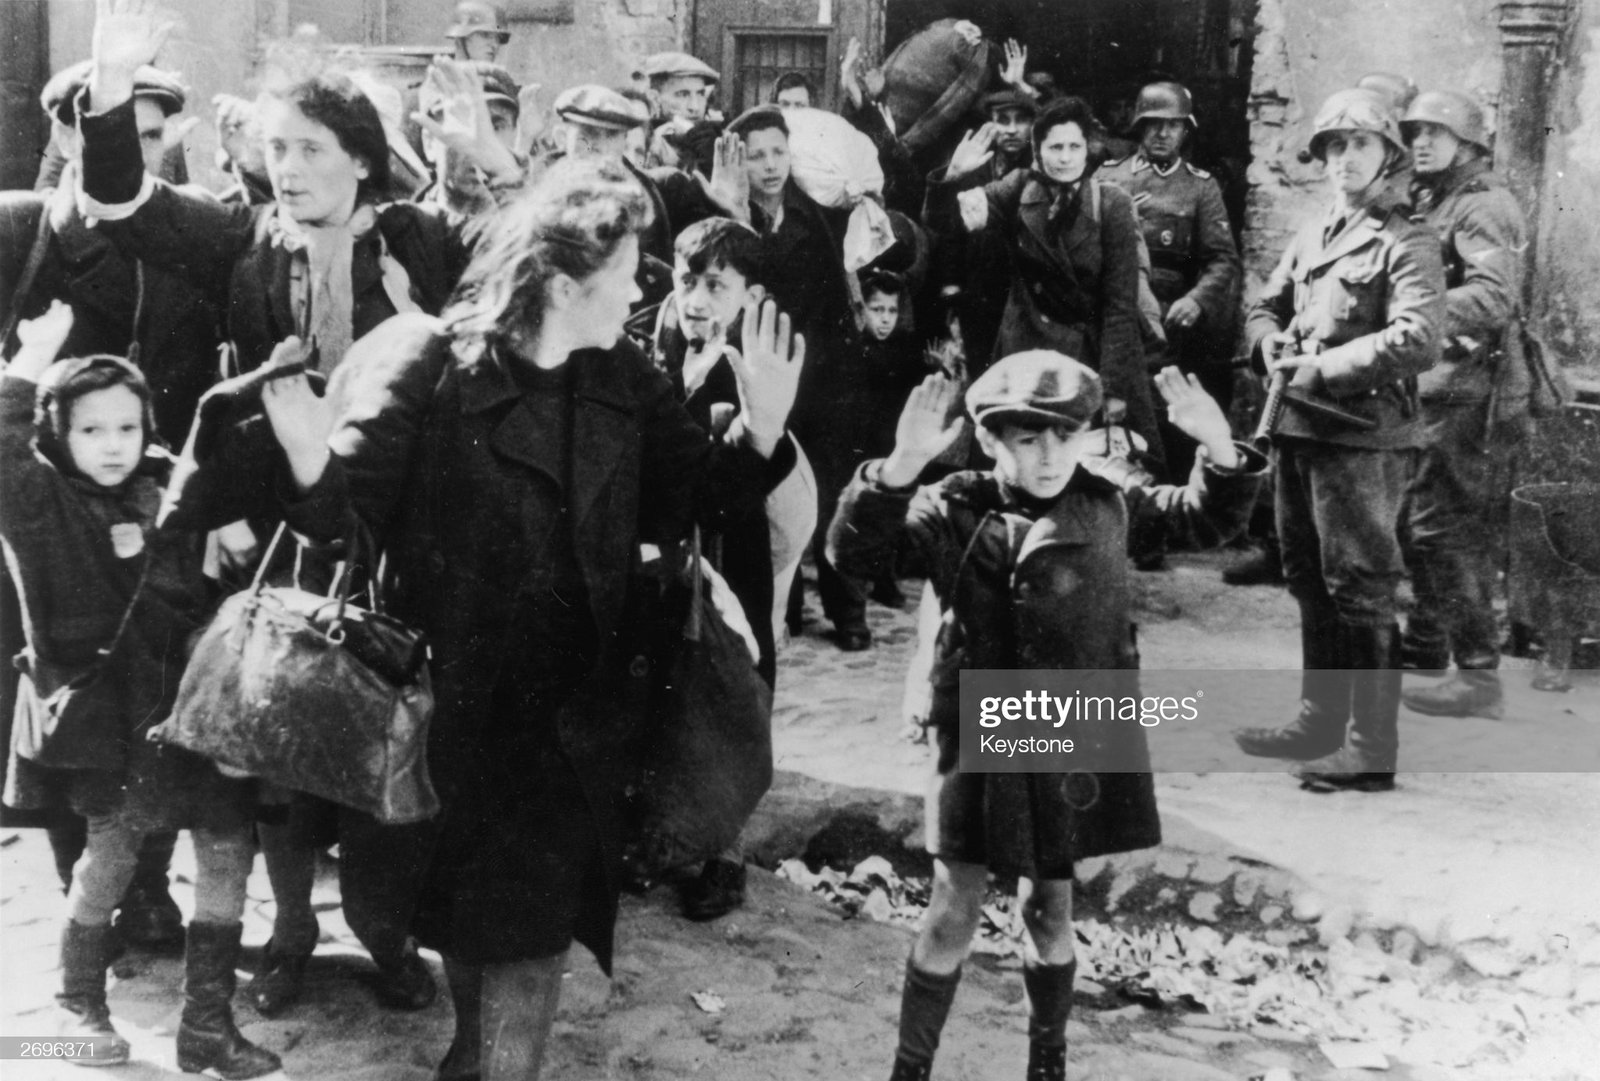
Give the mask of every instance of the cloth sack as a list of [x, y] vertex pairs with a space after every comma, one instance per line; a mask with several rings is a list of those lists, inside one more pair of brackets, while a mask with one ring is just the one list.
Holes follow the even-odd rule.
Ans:
[[428, 731], [434, 703], [421, 635], [383, 613], [374, 589], [371, 610], [355, 606], [347, 596], [360, 552], [371, 546], [350, 545], [351, 558], [328, 597], [294, 587], [265, 587], [262, 577], [286, 531], [280, 525], [251, 587], [229, 598], [197, 642], [169, 719], [152, 731], [151, 738], [179, 746], [214, 760], [224, 772], [253, 775], [360, 810], [389, 825], [430, 818], [440, 807], [426, 768]]
[[686, 566], [671, 577], [666, 606], [675, 629], [656, 650], [659, 679], [653, 704], [655, 730], [638, 792], [639, 860], [647, 869], [658, 870], [694, 864], [716, 855], [732, 844], [772, 781], [771, 691], [756, 670], [751, 650], [714, 604], [711, 571], [701, 557], [697, 529]]
[[852, 210], [843, 243], [845, 269], [851, 273], [867, 265], [895, 244], [892, 223], [882, 201], [885, 180], [876, 148], [871, 139], [838, 114], [811, 108], [785, 111], [784, 117], [790, 132], [791, 171], [796, 183], [811, 198], [824, 207]]
[[944, 19], [933, 22], [901, 43], [883, 64], [885, 84], [883, 99], [894, 118], [894, 127], [905, 147], [914, 154], [931, 147], [950, 129], [964, 120], [989, 84], [991, 44], [983, 39], [981, 32], [971, 21]]

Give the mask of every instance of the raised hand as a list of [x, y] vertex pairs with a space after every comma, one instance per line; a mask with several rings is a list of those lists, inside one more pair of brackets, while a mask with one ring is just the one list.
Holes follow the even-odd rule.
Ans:
[[1025, 79], [1027, 60], [1027, 47], [1019, 44], [1014, 38], [1006, 41], [1004, 47], [1004, 65], [999, 76], [1003, 82], [1018, 89], [1023, 89], [1027, 87]]
[[934, 374], [925, 378], [910, 394], [897, 423], [894, 449], [881, 467], [880, 482], [889, 487], [905, 487], [915, 482], [924, 467], [952, 444], [962, 431], [965, 421], [963, 417], [948, 418], [962, 391], [958, 384], [942, 375]]
[[237, 168], [246, 173], [265, 174], [265, 157], [263, 139], [253, 101], [224, 93], [213, 96], [212, 103], [216, 116], [216, 127], [219, 145]]
[[4, 368], [7, 375], [34, 382], [56, 360], [72, 328], [74, 316], [73, 309], [59, 300], [55, 300], [45, 313], [33, 319], [20, 320], [16, 329], [20, 344], [18, 351]]
[[1173, 365], [1162, 369], [1155, 377], [1155, 384], [1165, 403], [1169, 422], [1202, 445], [1212, 462], [1223, 468], [1234, 468], [1237, 464], [1237, 451], [1233, 444], [1228, 420], [1220, 406], [1203, 388], [1195, 374], [1186, 375]]
[[979, 128], [964, 134], [952, 155], [946, 170], [946, 180], [955, 180], [975, 172], [993, 158], [993, 145], [999, 130], [993, 123], [987, 122]]
[[164, 16], [151, 0], [96, 0], [96, 19], [92, 39], [93, 65], [89, 84], [91, 108], [96, 112], [102, 112], [120, 105], [132, 97], [137, 71], [141, 66], [154, 64], [174, 26], [172, 20]]
[[841, 65], [840, 83], [851, 100], [853, 106], [858, 109], [863, 106], [864, 98], [860, 73], [862, 57], [862, 48], [858, 38], [852, 37], [847, 46]]
[[725, 352], [737, 377], [743, 421], [755, 448], [765, 456], [770, 456], [784, 432], [788, 417], [794, 403], [805, 355], [804, 337], [793, 332], [789, 315], [780, 313], [776, 302], [768, 300], [758, 305], [754, 300], [745, 306], [742, 325], [743, 352], [729, 349]]
[[721, 135], [715, 141], [712, 177], [708, 180], [698, 172], [695, 176], [707, 198], [736, 220], [748, 223], [750, 219], [749, 204], [749, 179], [743, 140], [735, 135]]
[[[316, 396], [305, 373], [301, 371], [265, 382], [261, 392], [263, 406], [274, 433], [287, 458], [296, 482], [302, 491], [310, 489], [320, 478], [330, 457], [328, 441], [334, 427], [335, 418], [331, 399]], [[269, 367], [286, 367], [307, 362], [311, 349], [297, 337], [291, 336], [276, 345], [268, 363]]]
[[531, 154], [546, 125], [546, 117], [540, 102], [542, 84], [531, 83], [521, 87], [518, 92], [518, 116], [515, 149], [517, 153], [525, 156]]
[[520, 167], [511, 151], [495, 135], [481, 81], [467, 64], [447, 58], [438, 58], [429, 68], [426, 81], [442, 103], [443, 108], [438, 121], [417, 111], [413, 117], [424, 130], [451, 150], [492, 177], [509, 178], [521, 173]]

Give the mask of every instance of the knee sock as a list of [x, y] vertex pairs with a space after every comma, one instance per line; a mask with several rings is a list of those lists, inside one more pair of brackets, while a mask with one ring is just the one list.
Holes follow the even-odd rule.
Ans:
[[961, 977], [961, 968], [947, 975], [929, 973], [917, 967], [912, 959], [908, 958], [902, 1000], [897, 1057], [908, 1063], [922, 1065], [931, 1064], [940, 1041], [940, 1037]]
[[1053, 1047], [1064, 1047], [1066, 1043], [1066, 1026], [1070, 1010], [1076, 963], [1075, 959], [1063, 965], [1051, 965], [1029, 962], [1023, 968], [1024, 982], [1030, 1005], [1029, 1035], [1030, 1043]]

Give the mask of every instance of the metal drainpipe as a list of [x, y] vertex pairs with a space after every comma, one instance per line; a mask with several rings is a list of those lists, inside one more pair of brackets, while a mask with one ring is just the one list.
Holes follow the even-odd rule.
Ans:
[[1526, 310], [1534, 312], [1536, 253], [1544, 175], [1545, 149], [1551, 125], [1553, 90], [1561, 45], [1569, 23], [1569, 0], [1543, 0], [1539, 2], [1514, 2], [1501, 4], [1497, 10], [1503, 56], [1503, 82], [1499, 101], [1495, 161], [1528, 216], [1528, 245], [1524, 255], [1523, 291]]

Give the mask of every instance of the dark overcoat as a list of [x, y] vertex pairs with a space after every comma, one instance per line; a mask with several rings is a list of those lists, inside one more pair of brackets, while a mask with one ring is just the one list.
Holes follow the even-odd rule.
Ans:
[[[1031, 169], [1020, 169], [982, 185], [989, 207], [987, 230], [1004, 237], [1011, 254], [1011, 284], [994, 351], [995, 359], [1032, 348], [1057, 350], [1097, 370], [1108, 394], [1127, 403], [1127, 425], [1147, 438], [1152, 452], [1160, 456], [1156, 419], [1139, 326], [1139, 229], [1130, 196], [1120, 188], [1091, 179], [1084, 181], [1081, 206], [1064, 230], [1050, 220], [1054, 188]], [[942, 170], [931, 175], [924, 217], [931, 229], [950, 235], [962, 229], [957, 194], [970, 184], [946, 179]]]
[[[932, 716], [940, 741], [938, 806], [929, 805], [929, 834], [940, 846], [977, 835], [984, 860], [995, 872], [1047, 878], [1070, 877], [1073, 860], [1156, 845], [1161, 839], [1152, 781], [1149, 772], [1099, 772], [1092, 781], [1070, 774], [961, 774], [957, 765], [959, 675], [962, 669], [1052, 668], [1121, 670], [1118, 694], [1138, 695], [1138, 657], [1130, 609], [1126, 538], [1129, 519], [1162, 518], [1185, 530], [1197, 544], [1218, 544], [1243, 527], [1266, 467], [1263, 457], [1240, 446], [1247, 466], [1235, 474], [1197, 466], [1187, 486], [1148, 484], [1149, 476], [1115, 459], [1077, 472], [1059, 499], [1043, 512], [1026, 510], [993, 473], [963, 472], [921, 489], [889, 489], [874, 481], [876, 462], [865, 465], [843, 496], [829, 532], [829, 555], [844, 574], [869, 581], [886, 571], [929, 578], [943, 613], [934, 651]], [[1063, 730], [1061, 734], [1117, 762], [1149, 765], [1143, 730], [1134, 725], [1103, 732]]]
[[[425, 845], [447, 830], [454, 846], [491, 841], [450, 830], [451, 816], [463, 807], [480, 808], [484, 784], [539, 782], [522, 774], [516, 746], [485, 747], [485, 732], [507, 728], [496, 712], [496, 683], [519, 659], [506, 652], [522, 586], [538, 568], [531, 565], [549, 524], [526, 511], [549, 502], [539, 491], [552, 477], [551, 438], [534, 423], [526, 393], [491, 351], [472, 365], [458, 360], [438, 320], [415, 314], [396, 317], [356, 344], [329, 389], [347, 408], [332, 441], [335, 456], [316, 487], [284, 510], [294, 529], [327, 540], [341, 535], [352, 511], [369, 526], [388, 555], [389, 611], [428, 634], [436, 703], [428, 757], [445, 809]], [[582, 797], [560, 804], [516, 839], [524, 857], [545, 845], [559, 851], [572, 834], [596, 838], [605, 872], [576, 935], [608, 967], [619, 879], [626, 791], [640, 769], [652, 661], [633, 618], [649, 579], [641, 573], [640, 543], [670, 544], [686, 537], [693, 522], [718, 530], [762, 507], [763, 498], [795, 462], [787, 439], [769, 461], [742, 445], [711, 441], [678, 403], [667, 379], [626, 341], [608, 350], [584, 350], [572, 355], [572, 447], [567, 521], [584, 588], [596, 659], [554, 719], [558, 751], [574, 775]], [[483, 962], [524, 959], [495, 955], [495, 943], [522, 940], [539, 907], [505, 900], [536, 897], [547, 884], [518, 878], [538, 860], [523, 858], [495, 865], [455, 850], [432, 866], [475, 866], [478, 878], [425, 884], [456, 896], [455, 933], [429, 942], [456, 957]], [[245, 508], [199, 499], [224, 521]], [[246, 463], [272, 459], [258, 447], [238, 456]]]

